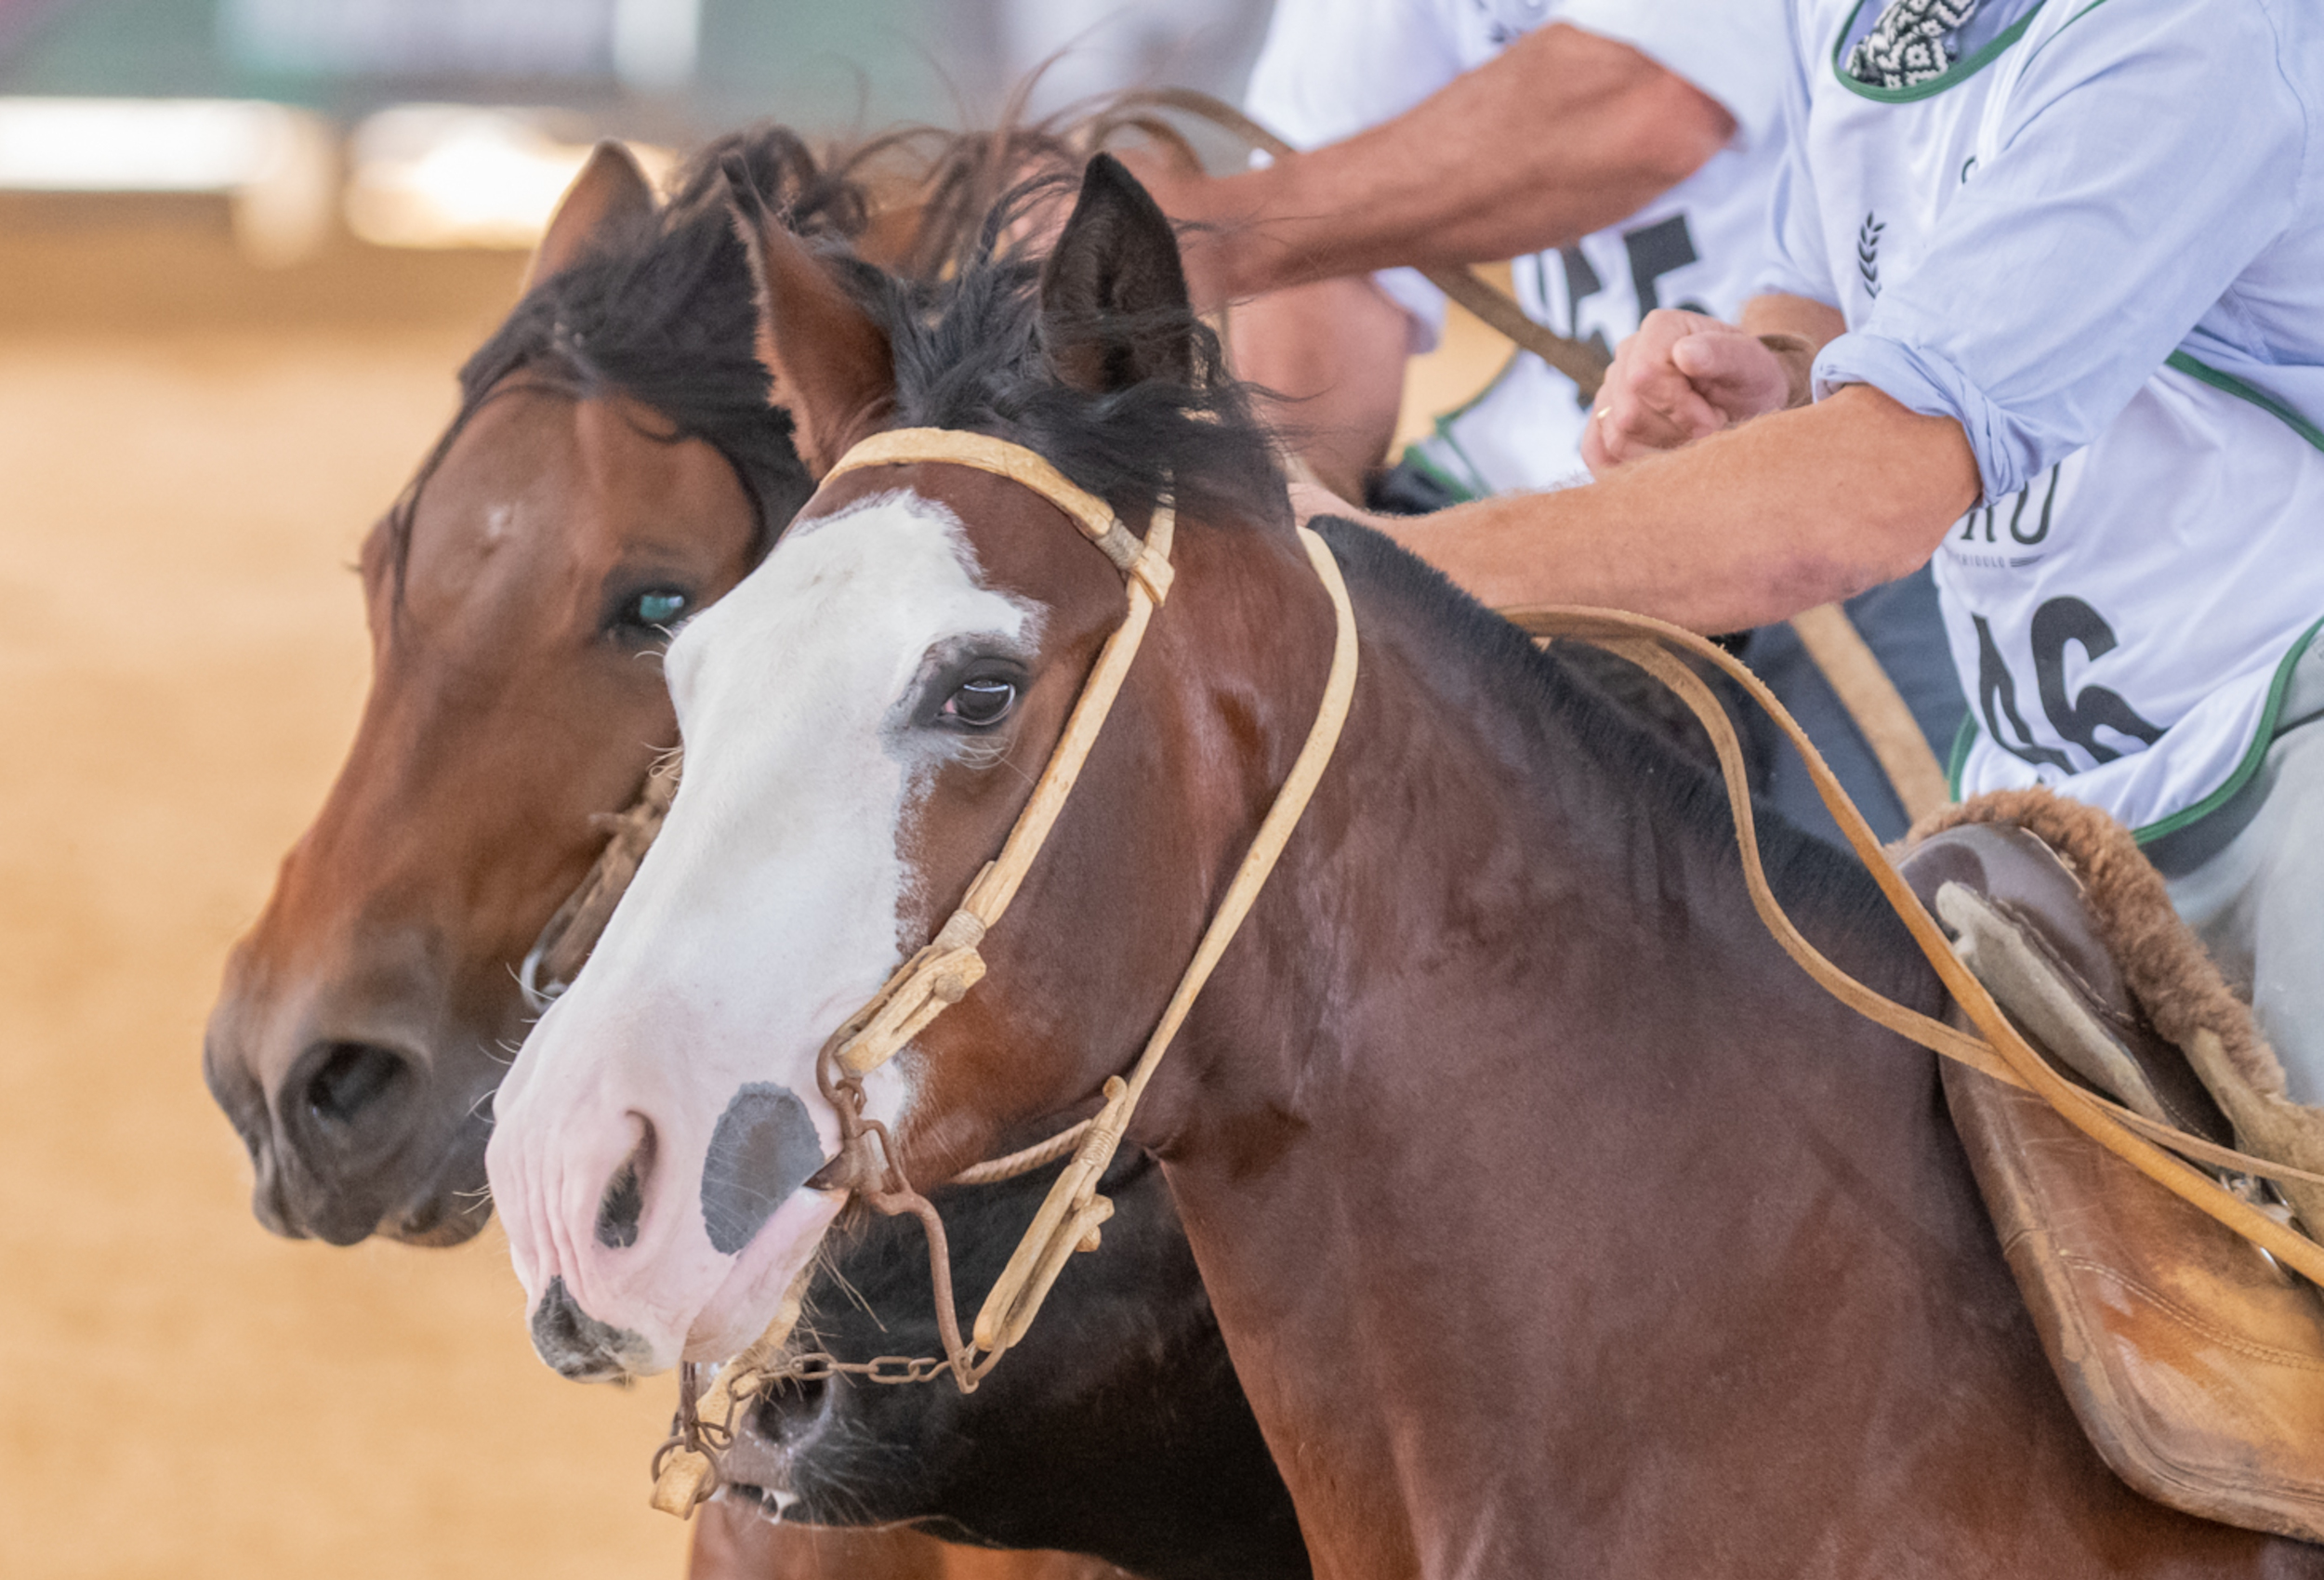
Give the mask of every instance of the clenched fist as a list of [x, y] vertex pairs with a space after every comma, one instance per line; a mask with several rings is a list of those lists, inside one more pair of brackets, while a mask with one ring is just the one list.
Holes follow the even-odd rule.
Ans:
[[1733, 425], [1791, 405], [1805, 374], [1759, 337], [1723, 321], [1683, 310], [1658, 309], [1648, 314], [1638, 332], [1622, 343], [1602, 386], [1581, 448], [1584, 460], [1594, 475], [1651, 451], [1674, 449]]

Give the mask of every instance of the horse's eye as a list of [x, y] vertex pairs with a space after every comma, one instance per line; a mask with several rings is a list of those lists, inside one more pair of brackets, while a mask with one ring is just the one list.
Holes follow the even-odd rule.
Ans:
[[944, 718], [973, 727], [988, 727], [997, 723], [1009, 714], [1017, 697], [1017, 687], [1009, 681], [988, 678], [967, 680], [947, 699], [941, 711]]
[[688, 611], [689, 599], [685, 593], [668, 589], [653, 589], [635, 595], [622, 612], [623, 624], [648, 627], [667, 628]]

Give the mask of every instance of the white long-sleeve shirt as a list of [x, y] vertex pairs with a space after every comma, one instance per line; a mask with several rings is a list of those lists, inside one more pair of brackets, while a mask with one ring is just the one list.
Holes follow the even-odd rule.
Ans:
[[[1339, 140], [1399, 115], [1534, 29], [1557, 21], [1629, 45], [1717, 100], [1737, 122], [1734, 139], [1693, 175], [1620, 223], [1583, 238], [1577, 245], [1516, 260], [1512, 272], [1519, 301], [1531, 317], [1562, 334], [1613, 349], [1652, 308], [1686, 306], [1731, 318], [1767, 268], [1766, 206], [1782, 150], [1781, 99], [1789, 70], [1782, 0], [1278, 0], [1246, 101], [1251, 114], [1300, 148]], [[1519, 354], [1486, 395], [1447, 421], [1427, 456], [1459, 492], [1477, 495], [1569, 481], [1581, 470], [1578, 448], [1588, 413], [1574, 384], [1530, 354]], [[1375, 276], [1415, 321], [1414, 349], [1427, 349], [1442, 330], [1445, 298], [1412, 270]]]
[[1817, 360], [1816, 390], [1869, 383], [1913, 410], [1959, 419], [1976, 455], [1985, 498], [1948, 536], [1934, 562], [1974, 730], [1955, 759], [1964, 793], [2040, 783], [2107, 809], [2149, 837], [2191, 822], [2256, 770], [2287, 667], [2324, 612], [2324, 8], [2308, 0], [1987, 0], [1948, 73], [1913, 88], [1884, 90], [1853, 81], [1841, 68], [1879, 7], [1866, 0], [1792, 0], [1791, 151], [1776, 193], [1774, 261], [1761, 283], [1838, 306], [1849, 327]]

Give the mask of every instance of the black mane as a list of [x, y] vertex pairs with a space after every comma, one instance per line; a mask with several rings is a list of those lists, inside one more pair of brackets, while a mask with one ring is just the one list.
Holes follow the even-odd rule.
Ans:
[[861, 234], [869, 217], [869, 197], [846, 163], [827, 168], [795, 134], [765, 125], [717, 139], [677, 174], [670, 199], [649, 223], [614, 238], [530, 291], [460, 372], [461, 409], [426, 460], [391, 515], [401, 568], [418, 494], [478, 409], [514, 374], [583, 399], [622, 393], [666, 417], [670, 440], [700, 439], [730, 463], [758, 514], [759, 554], [807, 499], [814, 487], [792, 443], [790, 415], [769, 404], [770, 379], [755, 354], [756, 315], [748, 262], [728, 213], [723, 162], [737, 159], [766, 204], [801, 233], [843, 244]]
[[887, 333], [893, 351], [897, 426], [995, 431], [1026, 445], [1134, 522], [1164, 498], [1214, 524], [1254, 519], [1287, 523], [1288, 502], [1271, 439], [1253, 413], [1252, 392], [1228, 375], [1219, 336], [1187, 309], [1148, 316], [1125, 332], [1182, 334], [1193, 350], [1186, 380], [1150, 378], [1113, 393], [1087, 394], [1060, 381], [1043, 354], [1038, 333], [1040, 265], [1002, 244], [1013, 223], [1031, 205], [1070, 191], [1075, 177], [1048, 176], [1021, 185], [995, 208], [962, 268], [935, 286], [919, 285], [860, 266], [850, 276], [857, 296]]
[[[1640, 813], [1708, 842], [1717, 857], [1739, 873], [1741, 864], [1725, 785], [1717, 770], [1684, 751], [1631, 707], [1608, 696], [1586, 668], [1538, 645], [1526, 633], [1470, 597], [1436, 569], [1383, 535], [1344, 520], [1319, 517], [1310, 523], [1327, 539], [1353, 586], [1370, 588], [1410, 610], [1415, 620], [1451, 653], [1464, 654], [1490, 678], [1486, 688], [1498, 701], [1519, 712], [1537, 712], [1557, 719], [1563, 740], [1576, 746], [1611, 782], [1620, 784]], [[1799, 829], [1772, 808], [1754, 802], [1759, 850], [1772, 889], [1799, 921], [1814, 915], [1843, 931], [1892, 942], [1903, 974], [1922, 970], [1917, 948], [1868, 872], [1850, 854]]]

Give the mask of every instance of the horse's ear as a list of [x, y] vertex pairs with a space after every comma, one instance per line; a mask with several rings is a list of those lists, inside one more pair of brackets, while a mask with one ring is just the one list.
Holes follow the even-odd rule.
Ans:
[[1116, 390], [1152, 377], [1183, 382], [1193, 375], [1193, 320], [1177, 240], [1166, 215], [1125, 166], [1110, 155], [1101, 153], [1089, 161], [1077, 201], [1043, 270], [1038, 330], [1044, 353], [1059, 379], [1075, 389], [1094, 394]]
[[520, 295], [561, 272], [622, 231], [640, 225], [654, 216], [657, 205], [653, 188], [632, 152], [618, 140], [600, 141], [561, 199], [528, 267]]
[[748, 254], [758, 302], [757, 355], [772, 378], [771, 402], [790, 412], [796, 446], [811, 475], [820, 480], [852, 444], [878, 428], [893, 406], [891, 352], [886, 336], [762, 200], [737, 159], [724, 166], [737, 231]]

